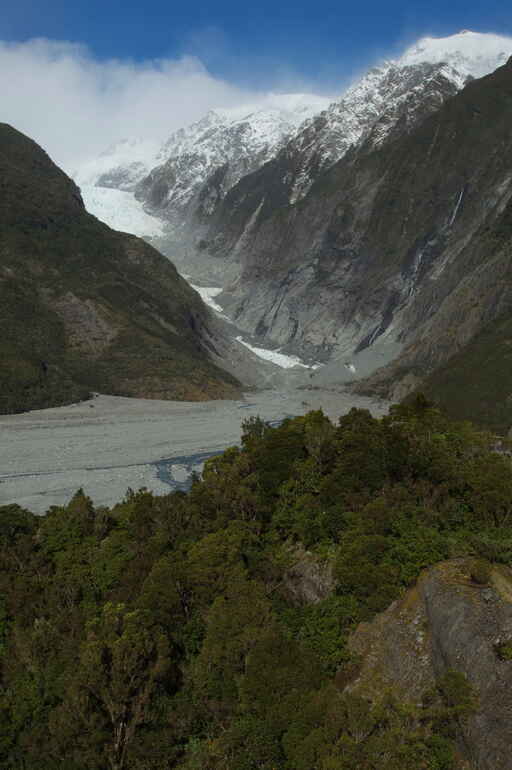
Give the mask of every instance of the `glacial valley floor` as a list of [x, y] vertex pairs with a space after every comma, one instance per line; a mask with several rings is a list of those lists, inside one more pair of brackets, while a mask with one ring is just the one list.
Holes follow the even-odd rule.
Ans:
[[200, 471], [206, 458], [219, 453], [229, 446], [239, 443], [242, 420], [258, 415], [268, 422], [277, 422], [288, 416], [296, 416], [321, 407], [333, 421], [354, 406], [367, 408], [376, 416], [387, 411], [387, 403], [353, 395], [345, 390], [263, 390], [248, 394], [240, 401], [181, 402], [149, 400], [100, 395], [91, 400], [64, 407], [29, 412], [16, 415], [0, 415], [0, 505], [16, 503], [42, 515], [52, 505], [65, 504], [80, 486], [97, 504], [112, 505], [123, 498], [128, 488], [135, 490], [145, 487], [160, 495], [185, 486], [192, 470]]

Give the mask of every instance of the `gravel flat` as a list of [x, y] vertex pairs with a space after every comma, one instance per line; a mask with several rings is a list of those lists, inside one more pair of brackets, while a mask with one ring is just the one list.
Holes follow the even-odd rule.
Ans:
[[38, 514], [46, 512], [50, 506], [65, 504], [80, 486], [98, 504], [111, 505], [123, 498], [128, 488], [146, 487], [158, 494], [168, 493], [171, 488], [183, 488], [191, 471], [202, 467], [205, 458], [239, 442], [242, 420], [257, 415], [268, 421], [276, 421], [321, 407], [332, 419], [336, 419], [353, 405], [368, 408], [375, 414], [386, 412], [387, 404], [356, 396], [345, 391], [301, 390], [280, 391], [268, 390], [249, 394], [241, 401], [175, 402], [125, 398], [100, 395], [92, 400], [69, 406], [0, 417], [0, 506], [15, 502]]

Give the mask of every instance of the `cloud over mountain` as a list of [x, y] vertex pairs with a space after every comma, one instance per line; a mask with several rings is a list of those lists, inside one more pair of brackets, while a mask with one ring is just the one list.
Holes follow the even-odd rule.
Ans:
[[187, 56], [176, 59], [162, 59], [144, 62], [96, 59], [86, 47], [74, 43], [37, 39], [15, 44], [0, 42], [0, 68], [2, 83], [2, 119], [31, 136], [47, 150], [54, 160], [69, 170], [86, 158], [96, 155], [111, 143], [125, 136], [140, 136], [163, 140], [175, 129], [200, 118], [210, 108], [237, 105], [256, 96], [210, 74], [198, 58]]

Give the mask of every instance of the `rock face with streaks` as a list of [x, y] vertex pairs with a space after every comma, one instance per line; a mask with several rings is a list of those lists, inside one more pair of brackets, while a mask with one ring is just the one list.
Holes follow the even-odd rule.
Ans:
[[[292, 142], [274, 161], [240, 182], [226, 197], [207, 247], [212, 260], [229, 258], [239, 264], [239, 277], [222, 298], [243, 328], [265, 338], [303, 350], [350, 355], [367, 347], [387, 333], [403, 345], [425, 315], [423, 291], [444, 295], [452, 252], [458, 255], [483, 223], [496, 216], [507, 202], [509, 174], [506, 161], [509, 115], [507, 101], [509, 70], [505, 66], [495, 77], [471, 83], [454, 99], [456, 88], [444, 65], [405, 65], [412, 79], [406, 98], [387, 101], [383, 113], [375, 120], [374, 100], [368, 109], [374, 118], [371, 126], [339, 161], [315, 177], [308, 176], [308, 193], [297, 196], [297, 184], [302, 172], [297, 159], [304, 157]], [[384, 80], [392, 79], [397, 88], [406, 87], [408, 81], [392, 68], [387, 70]], [[292, 179], [288, 188], [281, 180]]]
[[471, 564], [462, 559], [433, 566], [421, 576], [416, 586], [371, 622], [359, 626], [350, 640], [351, 650], [362, 658], [358, 676], [347, 686], [347, 690], [377, 699], [385, 689], [390, 689], [406, 702], [417, 704], [423, 695], [449, 670], [456, 670], [466, 675], [478, 697], [478, 707], [474, 714], [458, 725], [459, 748], [471, 767], [481, 770], [507, 770], [510, 766], [510, 747], [512, 739], [512, 663], [500, 652], [512, 639], [512, 571], [503, 565], [494, 566], [489, 585], [478, 585], [470, 578]]
[[[468, 345], [488, 325], [509, 316], [512, 302], [510, 264], [512, 173], [512, 67], [508, 63], [491, 75], [473, 81], [408, 133], [392, 137], [376, 147], [370, 137], [318, 178], [304, 198], [291, 206], [273, 190], [268, 167], [242, 181], [226, 196], [222, 226], [223, 251], [239, 262], [240, 274], [219, 298], [241, 327], [263, 340], [278, 343], [289, 351], [326, 360], [351, 361], [363, 376], [394, 358], [391, 365], [377, 374], [365, 389], [398, 399]], [[512, 421], [510, 402], [496, 427], [509, 428]], [[512, 391], [512, 383], [508, 373], [506, 398]], [[488, 390], [483, 395], [488, 404], [492, 399]], [[471, 416], [471, 404], [462, 416]], [[497, 350], [494, 342], [485, 351]], [[486, 365], [481, 357], [477, 370]], [[443, 388], [431, 389], [442, 396]]]

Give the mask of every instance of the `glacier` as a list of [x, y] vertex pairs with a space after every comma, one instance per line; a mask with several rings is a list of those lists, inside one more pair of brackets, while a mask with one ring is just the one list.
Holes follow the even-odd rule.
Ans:
[[152, 238], [164, 235], [164, 224], [162, 220], [145, 212], [142, 204], [134, 198], [133, 193], [126, 191], [89, 185], [80, 186], [83, 201], [87, 211], [114, 229], [141, 237]]

